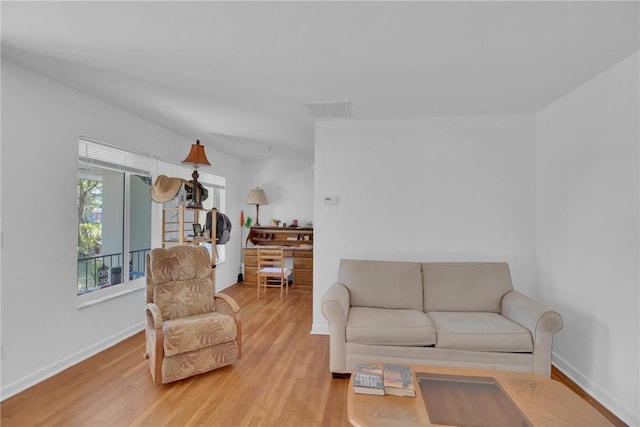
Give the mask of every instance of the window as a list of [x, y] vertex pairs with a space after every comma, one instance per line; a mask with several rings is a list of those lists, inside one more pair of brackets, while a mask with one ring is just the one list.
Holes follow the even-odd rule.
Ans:
[[[128, 289], [137, 289], [144, 281], [136, 279], [144, 278], [146, 267], [146, 255], [150, 250], [154, 237], [152, 225], [160, 227], [162, 204], [152, 204], [150, 189], [152, 182], [151, 170], [156, 175], [165, 174], [169, 176], [190, 177], [192, 169], [180, 164], [164, 161], [86, 138], [79, 140], [78, 189], [78, 229], [77, 294], [88, 301], [96, 301], [119, 294], [121, 289], [126, 292], [127, 283], [133, 283]], [[203, 207], [209, 209], [216, 207], [220, 212], [225, 212], [225, 177], [200, 170], [200, 181], [208, 191], [208, 199], [203, 202]], [[225, 245], [216, 245], [216, 263], [225, 262]], [[166, 205], [184, 203], [184, 194], [182, 190], [180, 194]], [[103, 289], [99, 298], [85, 296]], [[160, 228], [154, 238], [159, 238]]]
[[125, 151], [121, 149], [81, 139], [79, 145], [78, 193], [77, 295], [81, 295], [102, 289], [126, 283], [144, 276], [146, 255], [150, 251], [151, 239], [150, 159], [145, 156]]

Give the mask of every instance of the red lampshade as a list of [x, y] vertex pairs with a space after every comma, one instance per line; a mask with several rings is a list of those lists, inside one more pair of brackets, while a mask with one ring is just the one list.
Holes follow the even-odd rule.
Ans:
[[196, 143], [191, 145], [191, 149], [187, 157], [183, 161], [183, 163], [191, 163], [197, 165], [199, 164], [210, 165], [210, 163], [207, 158], [205, 153], [205, 149], [203, 145], [200, 145], [200, 140], [197, 140]]

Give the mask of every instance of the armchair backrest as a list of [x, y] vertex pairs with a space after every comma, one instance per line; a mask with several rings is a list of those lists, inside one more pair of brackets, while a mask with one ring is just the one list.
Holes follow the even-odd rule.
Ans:
[[210, 254], [205, 246], [189, 246], [185, 245], [166, 248], [154, 248], [147, 256], [146, 293], [148, 302], [156, 303], [161, 312], [162, 318], [167, 320], [207, 313], [215, 310], [215, 286], [214, 271], [210, 263]]

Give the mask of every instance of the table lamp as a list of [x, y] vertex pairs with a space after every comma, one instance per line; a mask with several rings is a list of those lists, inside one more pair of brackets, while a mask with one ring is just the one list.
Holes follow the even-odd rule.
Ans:
[[201, 199], [201, 194], [198, 182], [199, 175], [197, 169], [199, 164], [210, 165], [205, 153], [205, 149], [203, 145], [200, 145], [200, 141], [197, 139], [196, 144], [191, 144], [191, 149], [187, 157], [183, 161], [183, 163], [190, 163], [194, 165], [194, 170], [192, 174], [193, 183], [191, 202], [185, 207], [190, 208], [202, 208]]
[[251, 205], [256, 205], [256, 221], [255, 225], [260, 227], [259, 218], [259, 205], [267, 205], [268, 201], [265, 194], [263, 189], [256, 188], [251, 190], [247, 198], [245, 203]]

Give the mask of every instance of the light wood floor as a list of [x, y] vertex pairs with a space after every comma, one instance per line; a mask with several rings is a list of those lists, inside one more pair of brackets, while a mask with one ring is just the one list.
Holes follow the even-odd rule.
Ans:
[[3, 402], [0, 406], [2, 427], [21, 426], [220, 426], [347, 426], [346, 403], [348, 380], [332, 379], [328, 366], [329, 341], [327, 336], [310, 335], [312, 319], [312, 293], [292, 290], [281, 302], [278, 289], [268, 289], [268, 297], [257, 300], [255, 288], [240, 284], [224, 290], [239, 302], [243, 321], [243, 358], [231, 366], [167, 385], [156, 386], [152, 383], [146, 361], [142, 356], [144, 349], [144, 334], [140, 333], [93, 357]]
[[332, 379], [328, 365], [329, 340], [327, 336], [310, 335], [312, 319], [312, 293], [292, 290], [281, 302], [278, 289], [267, 289], [267, 296], [257, 300], [255, 287], [236, 285], [223, 291], [234, 297], [241, 307], [243, 334], [243, 357], [233, 365], [167, 385], [155, 386], [151, 381], [147, 363], [143, 358], [144, 334], [140, 333], [40, 384], [4, 401], [1, 407], [1, 427], [20, 426], [191, 426], [347, 426], [346, 397], [348, 381]]

